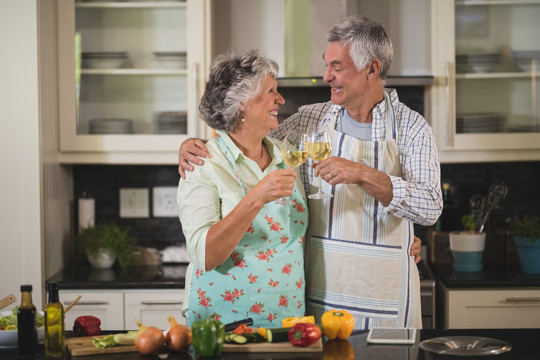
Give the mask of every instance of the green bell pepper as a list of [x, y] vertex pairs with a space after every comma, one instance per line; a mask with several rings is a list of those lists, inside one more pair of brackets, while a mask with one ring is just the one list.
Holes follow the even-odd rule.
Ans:
[[213, 318], [208, 318], [206, 319], [197, 321], [193, 323], [191, 328], [192, 332], [192, 344], [196, 353], [202, 356], [207, 357], [217, 356], [222, 353], [224, 342], [224, 336], [225, 332], [223, 323], [220, 321]]

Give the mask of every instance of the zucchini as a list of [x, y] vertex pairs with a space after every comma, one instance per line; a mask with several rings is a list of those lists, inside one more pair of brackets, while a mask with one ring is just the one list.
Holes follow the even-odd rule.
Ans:
[[268, 328], [266, 329], [266, 333], [267, 341], [271, 343], [278, 342], [282, 342], [289, 341], [288, 334], [288, 333], [291, 328], [292, 327], [287, 327], [285, 328]]

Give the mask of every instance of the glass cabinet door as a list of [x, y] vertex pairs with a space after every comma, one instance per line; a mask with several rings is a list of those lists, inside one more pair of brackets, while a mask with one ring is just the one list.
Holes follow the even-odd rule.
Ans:
[[472, 1], [455, 1], [455, 134], [523, 134], [538, 133], [540, 129], [540, 119], [538, 109], [540, 98], [538, 77], [540, 57], [540, 1]]
[[177, 152], [179, 142], [190, 136], [205, 136], [198, 133], [197, 104], [204, 84], [202, 75], [206, 69], [208, 0], [148, 0], [118, 1], [67, 0], [59, 3], [58, 16], [59, 20], [60, 106], [60, 149], [65, 152], [79, 151], [88, 152]]

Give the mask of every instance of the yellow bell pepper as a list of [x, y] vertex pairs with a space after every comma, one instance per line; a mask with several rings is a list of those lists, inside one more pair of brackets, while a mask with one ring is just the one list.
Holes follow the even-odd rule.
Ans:
[[298, 323], [306, 323], [315, 324], [315, 320], [314, 316], [306, 316], [302, 317], [292, 317], [284, 318], [282, 321], [282, 327], [286, 328], [291, 327]]
[[329, 340], [324, 343], [323, 352], [324, 350], [323, 360], [354, 360], [355, 358], [354, 350], [351, 344], [348, 340], [341, 340], [338, 339], [334, 340]]
[[336, 310], [332, 309], [323, 314], [321, 320], [321, 324], [323, 328], [325, 335], [330, 339], [347, 339], [351, 334], [353, 330], [354, 326], [354, 318], [352, 314], [345, 310]]

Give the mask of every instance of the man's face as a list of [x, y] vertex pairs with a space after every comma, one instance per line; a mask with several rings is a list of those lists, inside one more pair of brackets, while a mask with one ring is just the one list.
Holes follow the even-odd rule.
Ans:
[[352, 108], [359, 106], [366, 91], [365, 87], [367, 79], [367, 70], [365, 69], [358, 71], [352, 59], [349, 54], [349, 46], [336, 42], [329, 42], [324, 57], [326, 64], [326, 69], [323, 80], [331, 85], [331, 101], [336, 104], [346, 108]]

